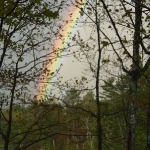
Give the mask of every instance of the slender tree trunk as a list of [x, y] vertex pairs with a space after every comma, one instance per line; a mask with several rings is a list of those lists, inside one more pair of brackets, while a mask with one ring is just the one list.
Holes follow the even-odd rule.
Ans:
[[99, 90], [99, 82], [100, 68], [101, 54], [102, 50], [100, 46], [100, 24], [99, 20], [101, 19], [98, 18], [97, 5], [97, 0], [96, 1], [96, 8], [95, 12], [96, 16], [96, 23], [97, 33], [97, 37], [98, 41], [97, 39], [98, 45], [98, 59], [97, 63], [96, 78], [96, 96], [97, 112], [97, 136], [98, 146], [98, 150], [102, 150], [102, 131], [101, 120], [100, 113], [101, 115], [100, 108], [101, 110], [100, 105]]
[[8, 119], [7, 126], [8, 126], [7, 129], [6, 136], [4, 140], [5, 140], [4, 146], [4, 150], [8, 150], [9, 149], [10, 139], [11, 134], [12, 130], [12, 123], [13, 109], [14, 98], [16, 85], [17, 85], [17, 80], [18, 66], [18, 62], [16, 65], [16, 70], [13, 81], [13, 84], [11, 96], [9, 107]]
[[[121, 124], [119, 120], [118, 114], [115, 114], [118, 126], [118, 130], [120, 130], [121, 135], [122, 139], [125, 139], [125, 137], [123, 133], [123, 130]], [[117, 111], [115, 104], [114, 102], [113, 104], [114, 110]]]
[[136, 149], [135, 144], [136, 140], [136, 119], [136, 113], [137, 105], [136, 107], [137, 95], [138, 82], [140, 75], [139, 67], [140, 61], [140, 55], [139, 51], [140, 43], [140, 29], [141, 25], [142, 9], [140, 5], [138, 4], [141, 4], [141, 0], [135, 0], [139, 3], [135, 3], [135, 20], [134, 31], [133, 48], [133, 60], [131, 74], [130, 78], [131, 80], [131, 88], [130, 86], [131, 99], [129, 103], [128, 114], [128, 130], [127, 137], [128, 135], [127, 144], [127, 149], [130, 150], [134, 150]]
[[128, 128], [127, 139], [128, 137], [127, 142], [127, 150], [135, 150], [135, 139], [136, 135], [135, 137], [136, 133], [135, 134], [136, 130], [136, 102], [132, 101], [134, 102], [130, 102], [128, 110], [128, 121], [129, 119], [128, 124]]
[[149, 93], [148, 102], [147, 115], [147, 149], [145, 150], [150, 150], [150, 91]]
[[137, 97], [137, 89], [138, 79], [136, 73], [134, 71], [137, 69], [133, 68], [133, 74], [130, 79], [131, 79], [130, 90], [130, 99], [128, 109], [128, 121], [127, 128], [128, 126], [127, 133], [127, 150], [135, 150], [136, 148], [136, 144], [135, 146], [136, 140], [136, 126], [137, 122], [136, 113], [137, 107], [136, 105], [137, 101], [136, 103]]

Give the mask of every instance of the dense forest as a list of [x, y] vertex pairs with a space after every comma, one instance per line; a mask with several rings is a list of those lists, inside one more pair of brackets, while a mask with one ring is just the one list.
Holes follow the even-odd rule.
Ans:
[[[5, 150], [91, 150], [150, 150], [150, 48], [150, 2], [146, 0], [134, 0], [130, 1], [124, 0], [29, 0], [1, 0], [0, 3], [0, 108], [0, 149]], [[68, 74], [74, 74], [76, 77], [77, 67], [84, 66], [78, 77], [65, 80], [61, 71], [63, 63], [54, 71], [52, 67], [60, 58], [68, 59], [68, 57], [79, 64], [74, 68], [74, 72], [67, 70]], [[73, 34], [66, 29], [68, 27], [78, 30]], [[78, 17], [73, 14], [78, 10]], [[61, 46], [56, 41], [61, 41], [63, 46]], [[51, 89], [47, 89], [48, 85], [51, 85]], [[74, 22], [73, 26], [67, 23]], [[69, 32], [64, 36], [66, 30]], [[86, 34], [82, 34], [84, 30]], [[67, 17], [65, 16], [67, 11]]]

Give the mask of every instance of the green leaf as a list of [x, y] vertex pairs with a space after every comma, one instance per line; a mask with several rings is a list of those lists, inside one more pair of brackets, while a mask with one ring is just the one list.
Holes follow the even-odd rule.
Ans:
[[107, 59], [103, 59], [105, 60], [102, 60], [103, 65], [104, 64], [109, 62], [111, 60]]
[[25, 59], [22, 57], [20, 57], [19, 60], [21, 62]]
[[150, 49], [150, 45], [146, 48], [149, 49]]
[[149, 20], [150, 19], [150, 15], [147, 15], [145, 21]]
[[143, 33], [146, 33], [146, 31], [143, 27], [140, 31]]
[[90, 7], [86, 8], [91, 11], [91, 8]]
[[110, 44], [106, 41], [102, 41], [101, 44], [103, 44], [103, 47], [105, 47], [109, 45]]
[[127, 43], [129, 42], [125, 39], [124, 38], [123, 43]]
[[53, 75], [55, 73], [53, 72], [50, 74]]
[[124, 54], [128, 54], [127, 50], [126, 50], [122, 53]]

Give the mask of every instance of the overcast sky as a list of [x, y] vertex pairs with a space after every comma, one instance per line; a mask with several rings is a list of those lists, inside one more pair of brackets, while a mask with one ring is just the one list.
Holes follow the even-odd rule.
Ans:
[[[62, 77], [64, 77], [61, 79], [62, 83], [68, 80], [69, 80], [70, 84], [71, 82], [73, 87], [74, 84], [72, 83], [76, 83], [77, 78], [78, 79], [80, 80], [83, 75], [89, 79], [91, 79], [94, 74], [90, 71], [90, 68], [88, 63], [84, 63], [86, 62], [86, 60], [81, 62], [78, 61], [72, 56], [68, 57], [65, 57], [58, 59], [59, 65], [57, 65], [56, 69], [60, 67], [58, 66], [61, 64], [63, 64], [59, 73], [57, 76], [58, 77], [51, 80], [53, 81], [57, 81], [57, 78]], [[75, 35], [77, 36], [78, 31], [85, 42], [91, 35], [92, 28], [87, 27], [88, 25], [87, 26], [83, 26], [79, 23], [73, 28], [71, 36], [73, 37]], [[116, 68], [109, 65], [111, 66], [109, 66], [102, 68], [101, 73], [101, 79], [106, 79], [109, 74], [108, 74], [103, 70], [107, 69], [111, 70], [112, 74], [117, 74]], [[115, 37], [115, 33], [108, 29], [108, 27], [108, 25], [106, 24], [102, 26], [102, 27], [107, 29], [106, 31], [107, 35], [114, 38]], [[114, 56], [111, 51], [106, 53], [102, 55], [108, 57], [114, 59]], [[90, 88], [95, 85], [95, 80], [91, 80], [85, 87], [89, 86]], [[64, 18], [68, 18], [69, 10], [68, 12], [66, 8], [62, 14], [63, 14]], [[71, 51], [75, 50], [76, 51], [80, 48], [78, 47], [74, 47], [70, 48]], [[78, 22], [82, 22], [83, 19], [85, 19], [85, 15], [82, 20], [82, 16], [78, 21]], [[127, 31], [123, 30], [122, 35], [126, 34], [127, 36], [128, 37], [129, 37], [126, 32]], [[96, 37], [98, 35], [92, 34], [92, 37]], [[132, 2], [129, 0], [127, 0], [127, 2]], [[71, 7], [68, 9], [71, 10]], [[87, 69], [86, 73], [85, 70], [85, 69]], [[67, 41], [70, 42], [72, 41]], [[119, 70], [118, 71], [119, 73]], [[71, 80], [73, 81], [70, 81]]]

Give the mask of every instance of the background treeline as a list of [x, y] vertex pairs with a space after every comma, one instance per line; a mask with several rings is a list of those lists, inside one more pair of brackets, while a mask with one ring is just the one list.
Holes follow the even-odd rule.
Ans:
[[[55, 102], [55, 98], [48, 101], [41, 102], [33, 101], [31, 105], [25, 106], [27, 107], [17, 105], [13, 107], [12, 126], [12, 131], [10, 141], [10, 147], [15, 147], [21, 141], [20, 147], [29, 149], [39, 149], [42, 145], [48, 150], [76, 150], [80, 149], [85, 150], [95, 150], [97, 146], [97, 142], [96, 117], [96, 109], [95, 94], [91, 91], [87, 91], [85, 95], [81, 94], [81, 92], [73, 88], [67, 91], [63, 99], [58, 103]], [[104, 150], [121, 150], [119, 149], [126, 150], [127, 132], [127, 112], [130, 99], [130, 91], [129, 87], [130, 81], [128, 77], [123, 75], [116, 78], [109, 78], [104, 81], [102, 96], [101, 108], [102, 132], [103, 145], [102, 146]], [[136, 135], [137, 137], [136, 144], [138, 147], [138, 149], [145, 149], [146, 145], [147, 131], [147, 126], [149, 119], [149, 107], [150, 103], [148, 94], [150, 87], [146, 80], [142, 78], [139, 84], [137, 112], [137, 131]], [[1, 118], [1, 128], [5, 131], [5, 120]], [[7, 120], [8, 109], [4, 109], [3, 112]], [[3, 146], [3, 138], [1, 137], [0, 145]]]

